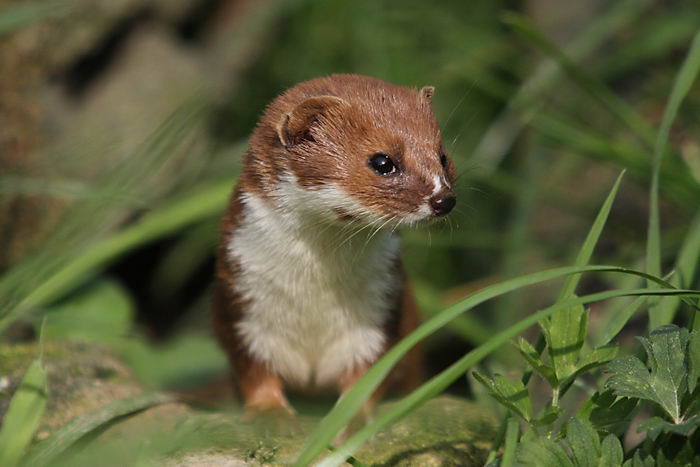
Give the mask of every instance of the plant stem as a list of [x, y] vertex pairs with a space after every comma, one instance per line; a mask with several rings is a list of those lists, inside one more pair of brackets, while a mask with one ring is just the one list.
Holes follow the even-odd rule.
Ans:
[[504, 441], [505, 437], [507, 424], [511, 417], [512, 413], [509, 411], [507, 411], [499, 426], [497, 434], [486, 461], [485, 464], [488, 464], [495, 460], [497, 453]]
[[505, 447], [501, 463], [501, 467], [509, 467], [514, 465], [516, 447], [518, 442], [519, 426], [518, 420], [514, 417], [510, 417], [508, 420], [507, 425]]

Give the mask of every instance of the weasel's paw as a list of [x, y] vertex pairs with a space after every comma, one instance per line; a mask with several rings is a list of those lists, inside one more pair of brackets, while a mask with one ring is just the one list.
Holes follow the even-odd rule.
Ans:
[[245, 422], [254, 422], [279, 419], [293, 419], [296, 415], [295, 411], [287, 404], [276, 404], [272, 405], [247, 405], [241, 419]]
[[296, 436], [300, 434], [299, 429], [299, 420], [292, 408], [288, 406], [278, 406], [274, 407], [247, 407], [242, 417], [243, 422], [252, 425], [253, 430], [263, 437], [275, 437], [280, 436], [285, 437]]

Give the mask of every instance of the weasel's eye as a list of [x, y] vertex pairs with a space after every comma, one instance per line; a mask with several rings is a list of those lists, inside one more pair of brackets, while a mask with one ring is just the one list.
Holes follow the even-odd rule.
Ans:
[[368, 162], [370, 167], [376, 172], [381, 175], [390, 175], [396, 173], [398, 170], [396, 166], [389, 156], [385, 154], [381, 153], [377, 153], [370, 157]]
[[447, 167], [447, 162], [448, 164], [447, 158], [444, 152], [442, 152], [440, 156], [440, 162], [442, 167], [445, 168]]

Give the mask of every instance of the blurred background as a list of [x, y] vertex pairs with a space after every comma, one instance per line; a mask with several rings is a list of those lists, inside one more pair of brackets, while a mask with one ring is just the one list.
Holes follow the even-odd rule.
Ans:
[[[113, 342], [141, 380], [158, 388], [189, 389], [223, 377], [227, 366], [209, 331], [209, 298], [219, 221], [237, 176], [246, 140], [267, 102], [299, 81], [333, 73], [362, 73], [407, 86], [435, 85], [434, 110], [442, 126], [446, 146], [458, 168], [458, 209], [443, 227], [403, 233], [405, 263], [423, 312], [427, 317], [482, 286], [524, 273], [570, 264], [607, 193], [622, 169], [628, 171], [592, 263], [643, 268], [653, 141], [672, 83], [700, 21], [700, 3], [694, 0], [589, 0], [569, 3], [553, 0], [394, 1], [351, 0], [83, 0], [35, 2], [4, 0], [0, 2], [0, 327], [3, 342], [34, 341], [45, 315], [44, 335]], [[672, 260], [700, 201], [700, 89], [694, 88], [684, 103], [671, 135], [671, 147], [661, 171], [661, 217], [665, 257]], [[427, 341], [430, 370], [434, 374], [497, 331], [555, 299], [559, 284], [548, 284], [486, 304]], [[600, 276], [582, 281], [581, 293], [622, 285], [619, 278]], [[508, 367], [512, 354], [506, 349], [487, 363], [494, 369]], [[591, 328], [605, 326], [604, 304], [592, 307]], [[470, 390], [465, 379], [451, 389], [464, 395]]]

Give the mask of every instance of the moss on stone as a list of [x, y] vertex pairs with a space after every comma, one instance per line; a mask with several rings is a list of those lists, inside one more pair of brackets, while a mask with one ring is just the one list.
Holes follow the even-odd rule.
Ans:
[[[238, 409], [209, 411], [196, 410], [181, 403], [167, 403], [116, 421], [83, 440], [80, 447], [63, 458], [58, 464], [71, 466], [94, 465], [98, 458], [100, 465], [126, 465], [136, 462], [141, 456], [159, 453], [162, 465], [179, 466], [195, 466], [286, 465], [294, 460], [319, 421], [321, 416], [272, 416], [249, 423], [242, 422]], [[394, 425], [376, 435], [356, 454], [356, 458], [367, 465], [388, 466], [462, 466], [483, 465], [488, 448], [495, 435], [496, 421], [487, 411], [463, 399], [442, 395], [430, 401]], [[43, 361], [49, 374], [49, 404], [37, 438], [44, 438], [74, 417], [86, 414], [114, 400], [143, 392], [143, 388], [134, 380], [126, 367], [105, 346], [82, 342], [48, 342], [44, 347]], [[21, 379], [28, 364], [39, 355], [38, 345], [0, 346], [0, 375], [9, 379], [11, 388], [4, 393], [11, 394]], [[10, 397], [0, 398], [0, 415], [5, 411]], [[384, 403], [378, 409], [379, 413], [389, 407], [392, 403]]]

